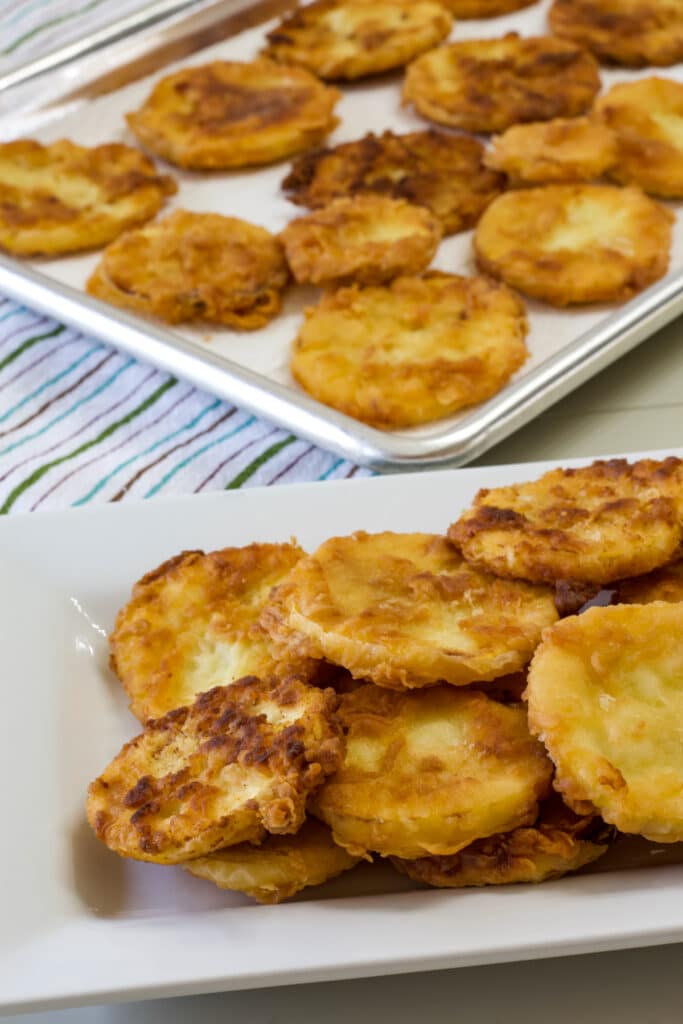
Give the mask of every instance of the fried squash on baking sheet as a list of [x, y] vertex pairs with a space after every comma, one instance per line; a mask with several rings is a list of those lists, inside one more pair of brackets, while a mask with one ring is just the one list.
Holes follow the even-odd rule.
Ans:
[[294, 678], [282, 681], [250, 677], [200, 694], [191, 706], [178, 708], [159, 719], [147, 721], [141, 734], [126, 744], [100, 777], [90, 785], [87, 806], [88, 819], [98, 838], [117, 854], [160, 864], [176, 864], [237, 843], [259, 841], [268, 833], [283, 834], [296, 832], [304, 822], [306, 799], [339, 764], [343, 748], [335, 711], [337, 699], [333, 691], [314, 688]]
[[558, 619], [551, 589], [495, 578], [468, 565], [446, 539], [432, 534], [360, 533], [330, 539], [296, 565], [288, 577], [274, 592], [260, 619], [286, 657], [322, 657], [349, 670], [353, 676], [398, 690], [430, 686], [441, 680], [457, 685], [497, 678], [525, 667], [540, 638], [542, 629]]
[[368, 684], [341, 698], [339, 713], [345, 735], [346, 751], [343, 764], [312, 799], [311, 810], [331, 827], [335, 841], [357, 856], [370, 852], [410, 859], [430, 854], [446, 855], [456, 852], [477, 839], [533, 822], [537, 817], [538, 801], [549, 793], [552, 768], [541, 745], [529, 736], [524, 709], [492, 701], [482, 693], [468, 693], [441, 685], [419, 693], [399, 693]]
[[555, 0], [549, 12], [549, 28], [555, 35], [571, 41], [590, 50], [604, 63], [614, 63], [630, 67], [657, 66], [669, 66], [683, 60], [683, 7], [679, 0]]
[[515, 32], [500, 38], [469, 40], [439, 47], [417, 58], [407, 69], [403, 90], [404, 102], [413, 104], [420, 115], [437, 123], [475, 133], [500, 132], [519, 122], [539, 121], [582, 114], [589, 108], [601, 85], [597, 63], [590, 54], [570, 43], [550, 37], [521, 37]]
[[616, 85], [597, 101], [595, 109], [598, 116], [615, 136], [618, 157], [609, 172], [611, 177], [623, 184], [634, 184], [653, 194], [670, 198], [683, 198], [683, 82], [658, 77], [652, 77]]
[[322, 285], [355, 282], [365, 284], [383, 283], [402, 274], [415, 274], [425, 269], [432, 260], [442, 235], [441, 224], [430, 211], [405, 201], [377, 195], [360, 195], [333, 200], [329, 205], [290, 222], [280, 235], [289, 265], [297, 282]]
[[255, 330], [269, 322], [280, 311], [282, 291], [290, 278], [281, 242], [265, 229], [242, 220], [217, 214], [178, 210], [162, 220], [137, 231], [128, 232], [107, 248], [86, 286], [89, 293], [116, 306], [153, 316], [172, 324], [195, 321], [219, 324], [241, 330]]
[[402, 66], [414, 57], [435, 45], [449, 34], [453, 21], [444, 4], [430, 0], [317, 0], [297, 8], [268, 34], [264, 55], [279, 62], [301, 66], [325, 79], [357, 79]]
[[112, 143], [89, 148], [63, 139], [46, 146], [29, 138], [0, 145], [0, 247], [19, 256], [55, 256], [97, 248], [107, 244], [128, 228], [144, 223], [156, 215], [167, 197], [177, 192], [172, 177], [158, 174], [152, 162], [132, 147]]
[[448, 529], [448, 536], [460, 549], [468, 561], [498, 575], [548, 583], [566, 579], [601, 584], [650, 571], [671, 561], [683, 540], [683, 520], [681, 516], [681, 496], [683, 492], [683, 461], [673, 457], [660, 461], [646, 459], [631, 463], [623, 459], [599, 460], [583, 468], [550, 470], [535, 481], [479, 491], [473, 505]]
[[182, 865], [190, 874], [214, 883], [218, 888], [245, 893], [261, 903], [272, 904], [289, 898], [305, 888], [321, 884], [354, 867], [360, 859], [335, 843], [330, 830], [316, 819], [308, 818], [296, 834], [284, 836], [269, 836], [259, 845], [243, 843], [197, 858]]
[[673, 213], [637, 189], [595, 184], [550, 185], [508, 192], [497, 198], [484, 213], [475, 230], [474, 247], [478, 268], [527, 295], [557, 306], [627, 300], [663, 276], [668, 270], [674, 217]]
[[266, 633], [258, 624], [258, 618], [266, 604], [271, 588], [283, 580], [304, 553], [296, 544], [253, 544], [243, 547], [227, 548], [212, 552], [187, 551], [163, 563], [135, 584], [130, 601], [120, 610], [110, 638], [111, 664], [131, 699], [130, 709], [139, 719], [158, 718], [174, 708], [191, 703], [199, 693], [219, 685], [224, 686], [246, 675], [280, 676], [294, 674], [303, 679], [310, 679], [315, 667], [307, 661], [273, 660]]
[[305, 309], [305, 320], [294, 343], [290, 366], [295, 380], [317, 400], [352, 417], [381, 428], [404, 427], [435, 421], [497, 393], [527, 358], [525, 339], [528, 328], [524, 306], [514, 293], [483, 277], [467, 278], [432, 271], [423, 277], [399, 277], [386, 286], [366, 287], [351, 286], [323, 296], [317, 305]]
[[503, 190], [505, 176], [484, 167], [484, 147], [478, 140], [434, 130], [402, 134], [387, 131], [380, 136], [370, 133], [358, 140], [304, 154], [295, 161], [282, 186], [291, 202], [317, 209], [336, 198], [368, 194], [377, 194], [408, 201], [429, 208], [440, 220], [445, 234], [453, 234], [473, 226], [487, 205]]
[[556, 767], [555, 787], [577, 813], [596, 813], [625, 833], [637, 833], [658, 843], [683, 841], [683, 603], [656, 602], [645, 604], [588, 609], [582, 616], [566, 618], [546, 631], [529, 670], [527, 693], [530, 728], [544, 743]]
[[159, 80], [140, 110], [127, 115], [128, 125], [141, 143], [159, 156], [180, 167], [202, 170], [225, 169], [276, 162], [321, 142], [339, 121], [332, 112], [341, 95], [338, 90], [326, 86], [304, 69], [279, 65], [264, 58], [248, 63], [216, 61], [210, 64], [183, 69]]
[[486, 166], [507, 174], [511, 186], [516, 187], [527, 185], [591, 181], [602, 176], [615, 163], [617, 156], [616, 141], [610, 129], [587, 117], [513, 125], [503, 134], [494, 137], [485, 157]]

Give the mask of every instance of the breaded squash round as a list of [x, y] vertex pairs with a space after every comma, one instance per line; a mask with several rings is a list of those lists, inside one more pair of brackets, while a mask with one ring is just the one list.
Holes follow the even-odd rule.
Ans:
[[549, 793], [552, 768], [540, 743], [529, 736], [525, 709], [492, 701], [482, 693], [468, 693], [441, 686], [418, 693], [397, 693], [368, 684], [341, 698], [339, 714], [347, 742], [343, 764], [312, 797], [311, 810], [331, 827], [335, 841], [359, 857], [371, 852], [408, 859], [455, 853], [475, 840], [536, 821], [539, 800]]
[[458, 686], [481, 680], [491, 680], [518, 670], [528, 662], [544, 628], [558, 619], [551, 589], [498, 579], [469, 566], [445, 538], [431, 534], [359, 533], [327, 540], [314, 554], [299, 561], [285, 581], [275, 589], [260, 619], [278, 647], [293, 657], [322, 657], [349, 670], [355, 678], [370, 680], [385, 688], [406, 689], [429, 686], [441, 680]]
[[266, 833], [295, 833], [304, 821], [306, 799], [341, 762], [342, 743], [335, 713], [337, 698], [333, 691], [312, 687], [294, 678], [282, 682], [251, 677], [200, 694], [192, 706], [177, 708], [161, 718], [147, 722], [141, 734], [126, 744], [99, 778], [88, 788], [87, 817], [98, 838], [119, 855], [162, 864], [180, 863], [237, 843], [260, 841]]
[[581, 114], [589, 108], [600, 87], [597, 63], [591, 55], [570, 43], [550, 37], [521, 38], [517, 33], [510, 33], [501, 38], [469, 40], [439, 47], [423, 55], [410, 64], [406, 73], [403, 91], [404, 102], [413, 103], [419, 114], [437, 123], [476, 133], [500, 132], [519, 122], [540, 121]]
[[667, 66], [683, 60], [683, 8], [679, 0], [555, 0], [549, 12], [549, 27], [555, 35], [572, 41], [590, 50], [604, 63], [614, 63], [631, 67], [652, 65]]
[[485, 208], [504, 188], [505, 176], [486, 168], [483, 163], [484, 147], [477, 139], [429, 130], [404, 134], [385, 132], [379, 137], [371, 133], [358, 140], [305, 154], [296, 160], [282, 187], [292, 202], [313, 208], [325, 206], [335, 198], [367, 194], [377, 194], [406, 200], [429, 209], [439, 218], [446, 234], [456, 233], [474, 225]]
[[504, 172], [513, 186], [590, 181], [601, 176], [615, 163], [617, 150], [615, 138], [607, 127], [591, 119], [583, 117], [511, 126], [503, 135], [493, 137], [491, 148], [486, 152], [485, 163], [493, 169]]
[[247, 675], [287, 675], [295, 672], [300, 679], [309, 677], [314, 667], [303, 661], [276, 663], [271, 654], [267, 635], [257, 622], [273, 586], [282, 581], [304, 553], [296, 544], [253, 544], [243, 547], [226, 548], [206, 554], [199, 550], [183, 552], [145, 575], [134, 586], [131, 599], [119, 612], [110, 640], [111, 664], [131, 699], [131, 711], [141, 720], [160, 717], [174, 708], [192, 703], [198, 693], [230, 683]]
[[269, 322], [281, 309], [281, 293], [290, 277], [281, 242], [265, 229], [242, 220], [217, 214], [178, 210], [161, 220], [144, 228], [128, 232], [107, 248], [86, 286], [90, 294], [114, 305], [155, 317], [172, 324], [191, 321], [204, 321], [243, 330], [255, 330]]
[[683, 82], [656, 77], [652, 77], [614, 86], [596, 102], [596, 112], [603, 122], [615, 135], [618, 159], [610, 171], [610, 176], [621, 183], [638, 185], [649, 193], [670, 198], [683, 198]]
[[404, 427], [435, 421], [496, 394], [524, 362], [528, 354], [524, 339], [528, 330], [524, 305], [512, 292], [483, 277], [467, 278], [433, 271], [422, 277], [399, 277], [386, 286], [361, 288], [355, 285], [324, 296], [317, 305], [306, 309], [304, 322], [295, 341], [291, 361], [292, 374], [299, 384], [319, 401], [350, 416], [380, 428]]
[[668, 269], [674, 216], [669, 210], [637, 189], [595, 184], [565, 184], [511, 191], [497, 198], [485, 212], [476, 228], [474, 248], [479, 268], [525, 294], [557, 306], [626, 300], [663, 276]]
[[268, 42], [263, 55], [279, 62], [301, 66], [325, 79], [357, 79], [402, 66], [419, 54], [437, 44], [449, 34], [453, 19], [443, 4], [434, 0], [315, 0], [294, 10], [267, 36]]
[[258, 846], [248, 843], [241, 843], [192, 860], [182, 865], [190, 874], [214, 883], [218, 888], [241, 892], [264, 904], [274, 904], [290, 897], [307, 887], [319, 885], [354, 867], [359, 860], [333, 841], [330, 830], [316, 819], [308, 819], [295, 835], [269, 836]]
[[567, 618], [546, 631], [529, 670], [527, 694], [530, 727], [543, 741], [557, 769], [555, 786], [569, 805], [579, 813], [596, 812], [623, 832], [640, 834], [651, 840], [665, 843], [683, 841], [683, 603], [654, 602], [646, 605], [625, 605], [591, 608], [579, 616]]
[[448, 529], [448, 537], [459, 547], [468, 561], [500, 576], [549, 583], [564, 580], [603, 584], [625, 577], [648, 572], [672, 560], [683, 538], [683, 526], [675, 501], [669, 495], [670, 482], [682, 460], [671, 458], [660, 462], [646, 459], [631, 463], [623, 459], [599, 460], [584, 468], [551, 470], [535, 481], [479, 491], [472, 506]]
[[337, 89], [325, 86], [305, 69], [283, 66], [262, 58], [249, 63], [215, 61], [207, 65], [185, 68], [159, 80], [140, 110], [127, 115], [128, 125], [141, 143], [162, 158], [181, 167], [202, 170], [225, 169], [276, 162], [319, 143], [339, 122], [332, 112], [341, 95]]
[[608, 848], [605, 826], [590, 815], [577, 816], [558, 800], [549, 799], [542, 806], [538, 820], [533, 824], [478, 840], [453, 855], [424, 857], [414, 860], [391, 859], [397, 869], [417, 882], [437, 887], [452, 888], [519, 883], [538, 883], [576, 871], [601, 857]]
[[22, 256], [56, 256], [105, 246], [128, 228], [144, 223], [156, 215], [167, 197], [176, 192], [176, 184], [170, 176], [158, 174], [152, 162], [137, 150], [125, 145], [111, 143], [88, 148], [63, 139], [47, 146], [28, 138], [0, 144], [0, 247], [11, 253]]
[[297, 282], [323, 285], [353, 281], [365, 284], [383, 283], [401, 274], [415, 274], [425, 269], [433, 258], [442, 235], [441, 223], [430, 211], [403, 200], [370, 194], [333, 200], [328, 206], [290, 222], [280, 235], [289, 266]]
[[458, 19], [476, 19], [487, 18], [507, 14], [528, 7], [538, 0], [441, 0], [444, 6]]
[[679, 559], [648, 574], [619, 581], [616, 585], [614, 599], [615, 603], [638, 604], [645, 604], [654, 601], [663, 601], [671, 603], [683, 602], [683, 559]]

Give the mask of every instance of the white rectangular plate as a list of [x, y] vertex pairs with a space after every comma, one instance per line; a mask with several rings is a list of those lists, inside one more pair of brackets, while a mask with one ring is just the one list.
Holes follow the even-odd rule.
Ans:
[[443, 532], [479, 488], [533, 478], [551, 465], [539, 464], [449, 471], [334, 483], [299, 485], [8, 518], [0, 522], [3, 562], [0, 596], [5, 686], [0, 747], [0, 812], [4, 830], [0, 861], [4, 900], [0, 922], [0, 1011], [35, 1010], [70, 1004], [203, 992], [441, 968], [678, 941], [683, 939], [683, 867], [675, 866], [578, 876], [545, 885], [449, 892], [415, 890], [388, 869], [360, 867], [343, 878], [281, 907], [261, 907], [188, 876], [181, 870], [121, 860], [97, 843], [84, 818], [86, 786], [139, 727], [127, 710], [125, 696], [107, 666], [106, 635], [133, 582], [147, 570], [186, 547], [210, 549], [256, 541], [284, 541], [294, 535], [310, 551], [327, 536], [357, 529]]

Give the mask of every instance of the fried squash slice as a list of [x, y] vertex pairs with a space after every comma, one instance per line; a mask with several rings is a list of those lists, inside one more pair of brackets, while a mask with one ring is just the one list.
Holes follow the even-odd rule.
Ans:
[[176, 184], [170, 176], [158, 174], [152, 162], [133, 147], [112, 143], [88, 148], [63, 139], [46, 146], [28, 138], [0, 144], [0, 247], [19, 256], [55, 256], [97, 248], [107, 244], [127, 229], [144, 223], [154, 217], [169, 196], [176, 192]]
[[633, 67], [673, 65], [683, 60], [683, 7], [679, 0], [555, 0], [549, 12], [549, 27], [555, 35], [571, 41], [591, 51], [604, 63]]
[[359, 420], [381, 428], [411, 426], [436, 421], [496, 394], [528, 357], [525, 339], [528, 328], [524, 305], [514, 293], [483, 277], [468, 278], [432, 271], [423, 277], [399, 277], [386, 286], [366, 287], [351, 286], [323, 296], [318, 305], [305, 309], [305, 319], [294, 344], [291, 360], [292, 375], [307, 392], [321, 402]]
[[241, 892], [264, 904], [275, 904], [291, 897], [305, 888], [322, 884], [355, 866], [361, 858], [352, 855], [333, 841], [330, 830], [315, 818], [308, 818], [296, 834], [268, 836], [260, 845], [242, 843], [187, 862], [183, 866], [190, 874], [211, 882], [221, 889]]
[[370, 133], [358, 140], [307, 153], [298, 158], [282, 185], [291, 202], [317, 209], [337, 198], [369, 194], [378, 194], [427, 207], [441, 222], [445, 234], [453, 234], [473, 226], [485, 208], [503, 190], [505, 176], [484, 167], [484, 146], [476, 139], [430, 130], [403, 134], [387, 131], [380, 136]]
[[290, 222], [280, 235], [292, 274], [298, 282], [324, 285], [354, 282], [365, 284], [383, 283], [402, 274], [415, 274], [425, 269], [435, 254], [442, 234], [440, 222], [430, 211], [405, 201], [377, 195], [359, 195], [355, 197], [335, 199], [328, 206]]
[[244, 547], [227, 548], [207, 553], [197, 550], [183, 552], [147, 574], [134, 586], [131, 600], [119, 611], [110, 639], [111, 665], [131, 699], [131, 711], [142, 721], [160, 717], [178, 706], [190, 704], [200, 692], [226, 685], [247, 675], [296, 675], [304, 680], [311, 676], [315, 667], [306, 661], [281, 660], [274, 662], [267, 635], [257, 622], [272, 588], [283, 580], [304, 553], [296, 544], [254, 543]]
[[162, 220], [139, 230], [128, 232], [108, 247], [87, 283], [88, 293], [114, 305], [154, 317], [171, 324], [196, 321], [218, 324], [240, 330], [256, 330], [270, 321], [281, 309], [281, 294], [290, 277], [281, 242], [265, 229], [242, 220], [217, 214], [178, 210]]
[[504, 15], [528, 7], [538, 0], [441, 0], [444, 6], [450, 10], [457, 19], [480, 19]]
[[528, 662], [540, 638], [542, 629], [558, 619], [550, 589], [495, 578], [468, 565], [445, 539], [434, 534], [360, 533], [332, 538], [294, 567], [287, 580], [275, 589], [260, 619], [276, 644], [292, 657], [323, 657], [346, 668], [356, 678], [369, 680], [385, 688], [404, 689], [427, 687], [441, 680], [457, 686], [480, 680], [491, 680], [519, 670]]
[[203, 66], [185, 68], [159, 80], [140, 110], [127, 115], [128, 125], [141, 143], [155, 154], [180, 167], [201, 170], [227, 169], [275, 162], [319, 144], [338, 122], [333, 112], [341, 94], [334, 88], [325, 86], [305, 69], [282, 66], [263, 58], [249, 63], [217, 61]]
[[650, 573], [619, 581], [615, 586], [614, 604], [645, 604], [655, 601], [662, 601], [672, 603], [683, 602], [683, 558], [679, 559]]
[[595, 184], [569, 184], [546, 186], [508, 192], [494, 201], [481, 218], [473, 238], [478, 268], [525, 294], [557, 306], [627, 300], [663, 276], [668, 270], [674, 217], [670, 211], [637, 189]]
[[511, 126], [504, 134], [494, 137], [485, 157], [486, 166], [505, 173], [513, 187], [532, 185], [590, 181], [600, 177], [615, 164], [617, 157], [616, 141], [610, 129], [588, 117], [582, 117]]
[[341, 698], [339, 713], [346, 739], [345, 761], [312, 798], [312, 811], [331, 827], [335, 841], [355, 855], [363, 856], [370, 852], [407, 859], [456, 853], [476, 840], [536, 821], [539, 800], [549, 793], [552, 768], [540, 743], [529, 736], [525, 709], [497, 703], [479, 692], [468, 693], [441, 686], [418, 693], [397, 693], [368, 684]]
[[616, 85], [596, 102], [596, 113], [616, 138], [617, 159], [610, 171], [610, 176], [621, 183], [638, 185], [646, 192], [667, 198], [683, 198], [683, 83], [658, 76]]
[[263, 54], [276, 61], [303, 67], [324, 79], [357, 79], [399, 67], [438, 43], [449, 34], [453, 20], [443, 4], [434, 0], [315, 0], [291, 12], [267, 37], [268, 43]]
[[304, 820], [306, 799], [341, 762], [342, 742], [335, 712], [337, 698], [333, 691], [317, 689], [293, 678], [282, 682], [248, 676], [227, 687], [217, 687], [199, 695], [191, 707], [181, 707], [145, 724], [143, 732], [125, 745], [100, 777], [90, 785], [87, 804], [88, 821], [99, 839], [121, 856], [162, 864], [177, 864], [241, 842], [259, 842], [267, 833], [282, 834], [297, 832]]
[[558, 580], [603, 584], [629, 576], [649, 572], [673, 559], [683, 539], [683, 526], [674, 493], [683, 463], [674, 457], [659, 461], [646, 459], [631, 463], [624, 459], [598, 460], [584, 468], [551, 470], [535, 481], [479, 491], [472, 506], [448, 529], [448, 537], [459, 547], [468, 561], [500, 576], [551, 584]]
[[417, 58], [407, 69], [403, 91], [404, 102], [413, 104], [420, 115], [436, 123], [476, 133], [500, 132], [517, 123], [576, 116], [589, 108], [601, 85], [597, 63], [591, 55], [570, 43], [550, 37], [521, 37], [514, 32], [500, 38], [469, 40], [439, 47]]
[[683, 841], [683, 603], [654, 602], [647, 604], [592, 608], [578, 616], [567, 618], [547, 630], [530, 666], [527, 693], [530, 726], [535, 735], [541, 736], [557, 769], [555, 786], [576, 813], [596, 813], [625, 833], [637, 833], [656, 842], [669, 843]]

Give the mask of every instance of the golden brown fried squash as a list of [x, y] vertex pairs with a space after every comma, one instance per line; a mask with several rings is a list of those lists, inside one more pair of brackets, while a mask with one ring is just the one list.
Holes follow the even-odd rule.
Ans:
[[580, 616], [568, 617], [546, 631], [529, 670], [527, 693], [530, 728], [542, 738], [557, 769], [555, 785], [567, 803], [579, 813], [596, 812], [623, 832], [638, 833], [656, 842], [679, 842], [683, 837], [683, 603], [654, 602], [646, 605], [624, 605], [589, 609]]
[[131, 600], [121, 610], [110, 638], [111, 664], [131, 699], [131, 710], [139, 719], [158, 718], [173, 708], [191, 703], [197, 694], [218, 685], [224, 686], [246, 675], [284, 675], [296, 673], [299, 678], [309, 678], [314, 668], [305, 662], [273, 662], [266, 633], [257, 623], [272, 587], [281, 582], [304, 553], [296, 544], [253, 544], [243, 547], [227, 548], [206, 554], [201, 551], [186, 551], [162, 564], [135, 584]]
[[647, 574], [620, 581], [616, 584], [615, 603], [638, 604], [645, 604], [654, 601], [663, 601], [671, 603], [683, 602], [683, 558]]
[[541, 745], [529, 736], [524, 709], [492, 701], [482, 693], [469, 693], [442, 686], [417, 693], [397, 693], [368, 684], [341, 698], [339, 713], [346, 739], [346, 753], [342, 766], [313, 797], [311, 809], [331, 827], [335, 841], [357, 856], [371, 852], [411, 859], [430, 854], [443, 855], [455, 853], [475, 840], [533, 822], [537, 816], [539, 800], [549, 793], [552, 768]]
[[383, 72], [404, 65], [414, 57], [435, 45], [449, 34], [453, 20], [444, 5], [434, 0], [316, 0], [296, 9], [267, 35], [268, 45], [263, 52], [273, 60], [306, 68], [324, 79], [355, 79]]
[[313, 208], [325, 206], [335, 198], [366, 194], [378, 194], [406, 200], [429, 209], [439, 218], [447, 235], [472, 227], [485, 208], [502, 190], [505, 180], [504, 176], [486, 168], [483, 163], [484, 147], [477, 139], [430, 130], [399, 135], [388, 131], [379, 137], [371, 133], [359, 140], [305, 154], [297, 159], [290, 173], [283, 182], [283, 188], [292, 202]]
[[439, 47], [416, 59], [407, 69], [403, 92], [404, 102], [412, 103], [421, 115], [437, 123], [477, 133], [500, 132], [519, 122], [540, 121], [581, 114], [589, 108], [600, 87], [600, 81], [597, 64], [591, 55], [570, 43], [549, 37], [522, 38], [515, 32], [500, 38], [469, 40]]
[[529, 660], [544, 627], [558, 618], [550, 589], [498, 579], [469, 566], [444, 538], [430, 534], [360, 533], [329, 539], [311, 556], [302, 559], [272, 595], [261, 619], [278, 646], [294, 657], [323, 657], [348, 669], [355, 678], [371, 680], [381, 686], [400, 689], [428, 686], [442, 680], [455, 685], [493, 679], [521, 669]]
[[306, 799], [341, 762], [342, 742], [334, 713], [337, 699], [332, 691], [311, 687], [293, 678], [283, 681], [247, 677], [227, 687], [217, 687], [199, 695], [192, 706], [178, 708], [159, 719], [147, 721], [141, 734], [127, 744], [89, 789], [87, 807], [88, 820], [100, 840], [120, 855], [157, 863], [176, 864], [237, 843], [261, 840], [266, 833], [295, 833], [304, 821]]
[[54, 256], [101, 247], [114, 239], [126, 229], [150, 220], [162, 206], [166, 197], [175, 193], [176, 185], [171, 177], [158, 174], [152, 162], [135, 149], [121, 144], [108, 144], [86, 148], [64, 139], [45, 146], [34, 140], [24, 139], [0, 145], [0, 248], [21, 256]]
[[487, 18], [507, 14], [529, 6], [538, 0], [441, 0], [444, 6], [450, 10], [457, 19], [476, 19]]
[[156, 317], [170, 324], [192, 321], [204, 321], [243, 330], [255, 330], [269, 322], [281, 309], [281, 292], [290, 278], [281, 242], [263, 228], [235, 218], [209, 213], [196, 213], [178, 210], [162, 220], [139, 230], [128, 232], [107, 248], [87, 284], [88, 293], [114, 305]]
[[555, 0], [549, 12], [549, 27], [555, 35], [572, 41], [590, 50], [604, 63], [614, 63], [632, 67], [655, 65], [668, 66], [683, 60], [683, 7], [679, 0]]
[[525, 294], [557, 306], [613, 301], [625, 301], [664, 275], [668, 269], [674, 216], [670, 211], [637, 189], [593, 184], [553, 185], [508, 192], [495, 200], [484, 214], [475, 231], [474, 248], [479, 268]]
[[317, 306], [309, 307], [292, 352], [291, 370], [298, 383], [316, 399], [355, 418], [382, 428], [409, 426], [435, 421], [496, 394], [525, 361], [527, 324], [524, 306], [514, 293], [483, 277], [465, 278], [433, 271], [423, 277], [401, 277], [385, 286], [361, 288], [354, 286], [323, 296]]
[[491, 147], [484, 156], [487, 167], [507, 173], [511, 186], [588, 181], [601, 177], [616, 161], [616, 143], [613, 135], [605, 126], [585, 117], [517, 125], [508, 129], [504, 134], [493, 138]]
[[378, 195], [359, 195], [355, 197], [335, 199], [328, 206], [290, 222], [280, 235], [290, 268], [297, 282], [323, 285], [353, 281], [365, 284], [383, 283], [401, 274], [414, 274], [424, 270], [433, 258], [442, 235], [441, 223], [428, 209], [407, 202]]
[[656, 77], [652, 77], [615, 86], [599, 99], [596, 105], [597, 114], [616, 138], [617, 160], [610, 171], [611, 177], [624, 184], [634, 184], [655, 195], [672, 198], [683, 198], [683, 82]]
[[473, 505], [449, 528], [448, 535], [469, 561], [501, 576], [550, 583], [560, 579], [603, 584], [631, 575], [645, 573], [672, 560], [683, 537], [683, 525], [674, 499], [670, 496], [672, 482], [681, 471], [681, 459], [671, 458], [661, 461], [645, 459], [631, 464], [623, 459], [599, 460], [584, 468], [551, 470], [535, 481], [479, 491]]
[[319, 885], [352, 868], [359, 860], [333, 841], [330, 830], [315, 819], [308, 819], [295, 835], [269, 836], [259, 846], [243, 843], [217, 851], [207, 856], [197, 858], [182, 865], [192, 875], [212, 882], [221, 889], [243, 892], [261, 903], [270, 904], [281, 902], [307, 887]]
[[397, 869], [416, 881], [432, 886], [451, 888], [519, 883], [538, 883], [576, 871], [602, 856], [608, 848], [606, 827], [591, 815], [577, 816], [557, 799], [550, 799], [542, 804], [538, 820], [533, 824], [478, 840], [453, 855], [425, 857], [407, 861], [392, 857], [392, 862]]
[[248, 63], [217, 61], [203, 66], [186, 68], [160, 79], [140, 110], [127, 115], [128, 124], [140, 142], [156, 154], [181, 167], [203, 170], [224, 169], [271, 163], [318, 144], [339, 122], [332, 112], [341, 95], [338, 90], [325, 86], [308, 72], [300, 68], [281, 66], [264, 58]]

